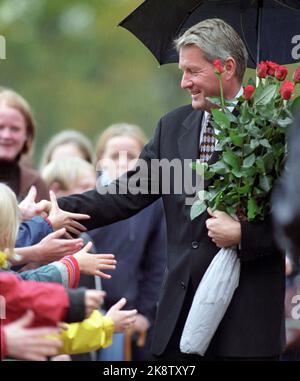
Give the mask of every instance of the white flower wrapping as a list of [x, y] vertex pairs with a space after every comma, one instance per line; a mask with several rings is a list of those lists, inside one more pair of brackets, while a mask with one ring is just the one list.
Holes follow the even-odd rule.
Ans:
[[238, 288], [240, 272], [240, 261], [237, 256], [237, 252], [235, 248], [222, 248], [215, 256], [204, 275], [197, 289], [185, 324], [180, 343], [180, 350], [184, 353], [204, 355], [208, 347], [210, 342], [218, 327], [231, 301], [236, 288]]

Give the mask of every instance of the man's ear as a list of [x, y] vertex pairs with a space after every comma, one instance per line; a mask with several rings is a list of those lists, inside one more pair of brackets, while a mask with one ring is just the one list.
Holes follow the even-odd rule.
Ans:
[[225, 73], [223, 74], [226, 80], [231, 80], [236, 74], [236, 62], [234, 58], [232, 57], [228, 57], [224, 62]]

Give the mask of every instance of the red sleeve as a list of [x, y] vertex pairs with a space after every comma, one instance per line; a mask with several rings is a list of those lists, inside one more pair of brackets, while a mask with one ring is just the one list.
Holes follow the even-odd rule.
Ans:
[[3, 327], [0, 327], [0, 359], [3, 360], [6, 356], [6, 348], [5, 335]]
[[69, 283], [69, 288], [77, 288], [79, 284], [80, 276], [80, 269], [77, 261], [75, 257], [71, 255], [70, 256], [66, 256], [60, 260], [61, 264], [62, 262], [66, 267], [68, 271], [68, 276], [69, 280], [68, 285]]
[[6, 319], [4, 319], [4, 325], [19, 318], [29, 309], [33, 311], [36, 317], [33, 326], [45, 326], [56, 325], [59, 321], [63, 321], [69, 308], [69, 300], [67, 292], [61, 284], [20, 280], [16, 275], [9, 273], [0, 273], [0, 293], [4, 298], [6, 306]]

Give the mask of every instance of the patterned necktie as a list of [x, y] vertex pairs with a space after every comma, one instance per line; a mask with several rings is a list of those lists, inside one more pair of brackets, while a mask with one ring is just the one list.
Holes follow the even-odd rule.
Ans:
[[209, 114], [203, 134], [201, 143], [200, 144], [200, 161], [202, 162], [208, 162], [215, 149], [215, 146], [216, 140], [214, 136], [214, 130], [210, 123], [211, 117], [211, 115]]

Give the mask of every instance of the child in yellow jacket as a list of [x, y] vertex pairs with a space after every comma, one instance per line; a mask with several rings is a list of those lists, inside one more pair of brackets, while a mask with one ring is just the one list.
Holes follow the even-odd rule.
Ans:
[[107, 347], [112, 344], [112, 337], [114, 332], [121, 332], [127, 329], [134, 323], [137, 311], [135, 310], [125, 311], [121, 311], [126, 302], [126, 298], [122, 298], [114, 305], [108, 311], [104, 317], [98, 310], [94, 310], [90, 316], [90, 317], [79, 323], [75, 323], [67, 324], [63, 323], [62, 327], [63, 329], [59, 337], [63, 344], [60, 350], [60, 354], [77, 354], [94, 351], [103, 348]]

